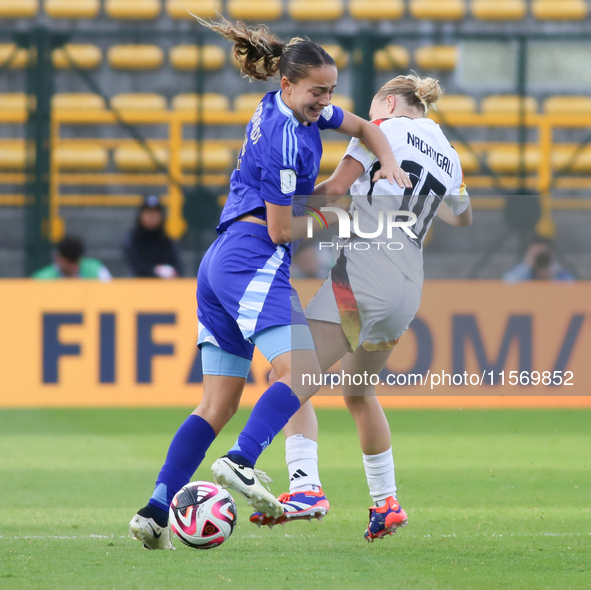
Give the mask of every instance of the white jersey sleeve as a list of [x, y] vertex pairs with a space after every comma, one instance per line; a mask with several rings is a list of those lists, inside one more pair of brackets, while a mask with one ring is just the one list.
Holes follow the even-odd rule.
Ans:
[[350, 156], [362, 164], [366, 173], [370, 170], [373, 164], [377, 161], [376, 157], [359, 138], [352, 138], [348, 146], [345, 156]]
[[454, 149], [456, 160], [455, 169], [452, 181], [453, 183], [450, 193], [444, 196], [443, 200], [450, 209], [454, 215], [458, 216], [465, 211], [470, 203], [469, 197], [464, 180], [459, 157]]

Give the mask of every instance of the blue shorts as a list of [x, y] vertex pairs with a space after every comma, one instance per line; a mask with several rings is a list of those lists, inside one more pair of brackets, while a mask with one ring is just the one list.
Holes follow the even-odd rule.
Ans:
[[208, 342], [216, 345], [226, 352], [250, 360], [253, 354], [256, 335], [272, 327], [307, 324], [298, 296], [289, 281], [289, 269], [292, 256], [288, 247], [274, 244], [269, 237], [266, 226], [245, 222], [234, 222], [211, 246], [202, 260], [198, 274], [197, 299], [200, 328], [198, 345]]

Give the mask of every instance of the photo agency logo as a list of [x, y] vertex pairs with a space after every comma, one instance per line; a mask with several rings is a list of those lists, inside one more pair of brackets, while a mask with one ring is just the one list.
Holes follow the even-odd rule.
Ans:
[[[410, 229], [417, 221], [417, 217], [414, 212], [398, 210], [392, 211], [376, 211], [377, 218], [376, 222], [377, 228], [373, 231], [363, 231], [360, 227], [358, 210], [354, 210], [351, 215], [339, 207], [323, 207], [318, 210], [306, 205], [306, 211], [310, 216], [307, 221], [307, 238], [313, 238], [313, 223], [316, 219], [323, 229], [329, 226], [323, 213], [334, 212], [338, 219], [338, 237], [343, 240], [350, 239], [352, 234], [365, 240], [383, 237], [385, 232], [387, 241], [364, 242], [352, 243], [353, 248], [367, 250], [373, 247], [377, 249], [384, 248], [391, 250], [400, 250], [404, 247], [401, 242], [393, 241], [393, 228], [399, 228], [410, 238], [418, 240], [417, 235]], [[335, 247], [337, 250], [346, 246], [339, 242], [319, 242], [319, 249]]]

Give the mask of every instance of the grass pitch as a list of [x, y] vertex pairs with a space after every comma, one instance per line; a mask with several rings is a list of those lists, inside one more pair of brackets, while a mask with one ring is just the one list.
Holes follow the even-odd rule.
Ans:
[[[188, 412], [182, 409], [148, 410], [13, 410], [0, 412], [0, 587], [4, 589], [167, 589], [230, 588], [263, 590], [339, 588], [436, 589], [587, 589], [591, 587], [591, 411], [390, 411], [400, 502], [409, 515], [409, 525], [395, 536], [369, 545], [363, 541], [369, 499], [353, 422], [345, 411], [320, 411], [320, 467], [324, 489], [331, 502], [331, 514], [322, 522], [300, 522], [271, 530], [257, 528], [248, 522], [249, 510], [243, 497], [236, 497], [240, 518], [234, 535], [221, 548], [197, 552], [177, 542], [177, 552], [147, 552], [127, 536], [127, 522], [149, 496], [172, 435]], [[276, 479], [271, 488], [278, 494], [288, 489], [283, 440], [278, 440], [263, 455], [258, 465]], [[195, 479], [211, 480], [209, 465], [229, 448], [248, 414], [242, 410], [213, 445]]]

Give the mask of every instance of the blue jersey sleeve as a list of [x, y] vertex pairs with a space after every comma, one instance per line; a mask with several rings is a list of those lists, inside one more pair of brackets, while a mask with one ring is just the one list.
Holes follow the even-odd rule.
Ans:
[[318, 128], [322, 130], [325, 129], [335, 129], [339, 128], [342, 124], [344, 116], [344, 112], [341, 108], [334, 105], [330, 105], [327, 107], [325, 107], [318, 121]]
[[277, 205], [290, 206], [292, 202], [292, 198], [296, 191], [298, 172], [297, 156], [294, 149], [290, 150], [291, 142], [282, 142], [280, 136], [269, 141], [267, 148], [258, 155], [257, 162], [261, 174], [260, 189], [260, 195], [263, 200]]

